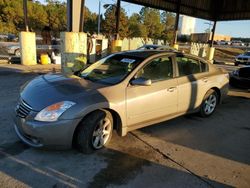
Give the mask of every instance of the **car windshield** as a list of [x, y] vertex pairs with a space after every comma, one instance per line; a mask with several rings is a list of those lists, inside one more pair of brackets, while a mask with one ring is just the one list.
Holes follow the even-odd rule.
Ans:
[[94, 82], [98, 82], [106, 84], [112, 84], [110, 85], [116, 84], [122, 81], [139, 63], [143, 61], [143, 59], [137, 57], [124, 55], [120, 54], [115, 54], [107, 57], [98, 61], [87, 68], [81, 73], [81, 76], [86, 79], [90, 80]]

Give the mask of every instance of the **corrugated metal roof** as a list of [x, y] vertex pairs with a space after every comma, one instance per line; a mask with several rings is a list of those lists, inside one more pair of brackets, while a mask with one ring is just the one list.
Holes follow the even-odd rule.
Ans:
[[177, 12], [179, 4], [180, 15], [182, 14], [199, 18], [216, 21], [237, 20], [246, 20], [250, 19], [250, 0], [122, 0], [124, 1], [136, 4], [155, 8], [172, 12]]

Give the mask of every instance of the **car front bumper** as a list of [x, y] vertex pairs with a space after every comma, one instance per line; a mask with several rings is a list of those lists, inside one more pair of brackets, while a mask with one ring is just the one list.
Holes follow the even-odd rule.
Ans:
[[68, 149], [72, 147], [72, 144], [74, 131], [76, 127], [80, 121], [80, 119], [66, 120], [61, 120], [54, 122], [41, 122], [33, 120], [26, 120], [25, 118], [21, 118], [15, 115], [14, 120], [14, 128], [17, 135], [22, 141], [30, 146], [39, 148], [42, 147], [50, 148], [63, 149]]

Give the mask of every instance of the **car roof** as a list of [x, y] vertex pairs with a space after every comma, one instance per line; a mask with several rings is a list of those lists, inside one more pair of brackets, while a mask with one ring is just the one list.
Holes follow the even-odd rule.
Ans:
[[169, 54], [173, 54], [173, 52], [166, 51], [162, 50], [135, 50], [131, 51], [127, 51], [116, 53], [118, 54], [128, 56], [140, 58], [147, 59], [147, 58], [152, 56], [155, 55], [160, 54], [164, 54], [168, 53]]
[[141, 47], [156, 47], [156, 48], [162, 45], [152, 44], [146, 44]]
[[201, 61], [208, 63], [206, 60], [200, 57], [190, 54], [186, 54], [179, 51], [160, 50], [135, 50], [131, 51], [125, 51], [117, 53], [116, 54], [132, 57], [137, 58], [143, 59], [144, 60], [155, 55], [176, 55], [183, 56], [187, 55], [189, 57], [194, 58]]

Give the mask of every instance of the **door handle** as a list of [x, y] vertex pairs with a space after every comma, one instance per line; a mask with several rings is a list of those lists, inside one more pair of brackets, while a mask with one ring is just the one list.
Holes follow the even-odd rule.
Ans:
[[173, 91], [177, 88], [175, 87], [171, 87], [166, 90], [169, 92], [175, 92]]
[[206, 83], [207, 81], [208, 83], [208, 79], [209, 78], [206, 77], [202, 78], [202, 81]]

